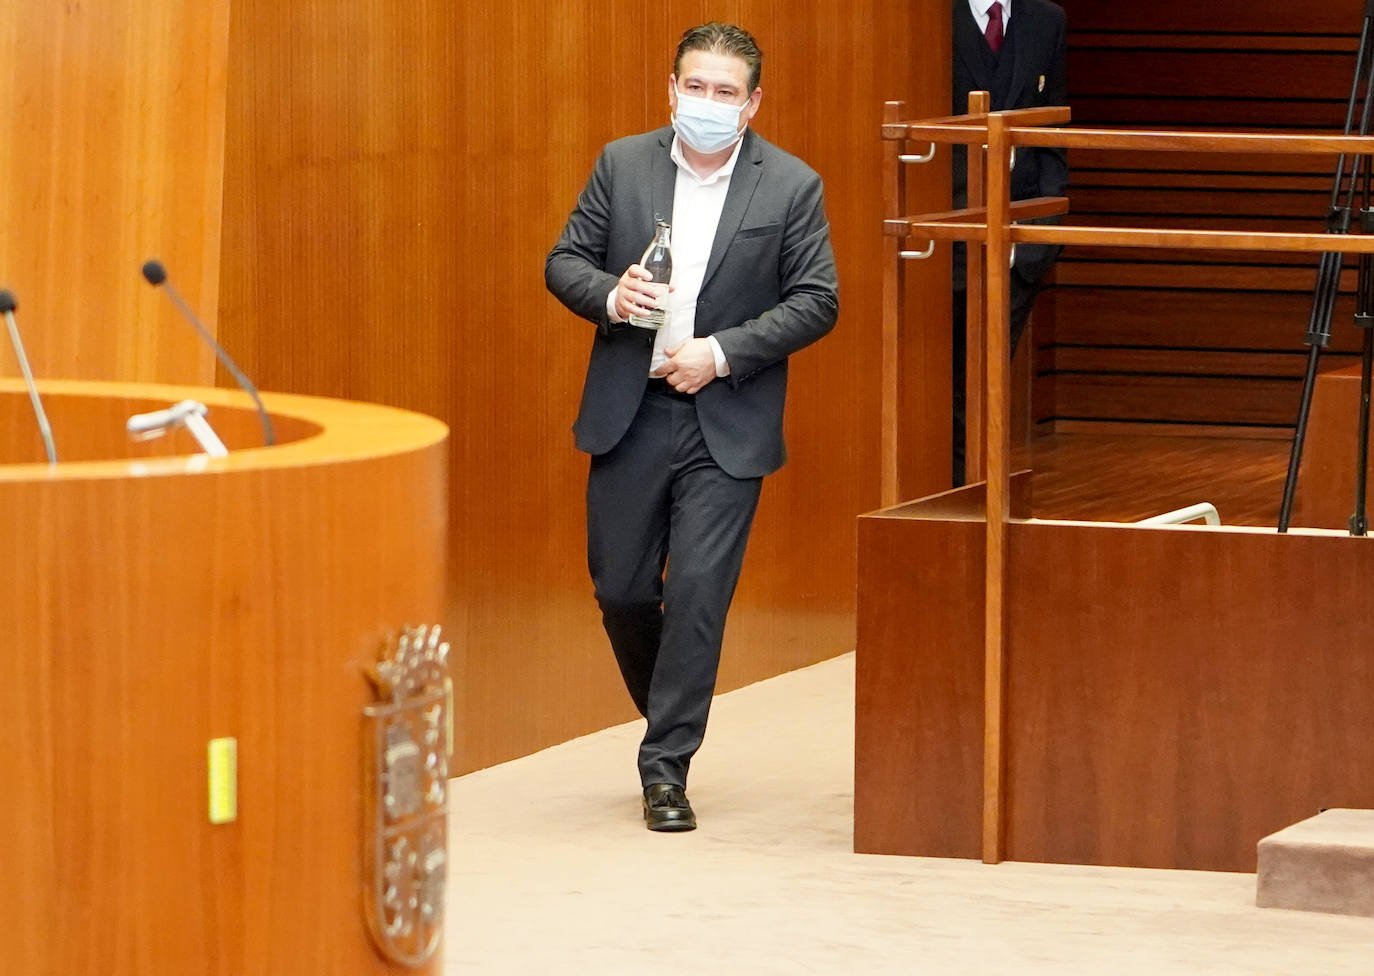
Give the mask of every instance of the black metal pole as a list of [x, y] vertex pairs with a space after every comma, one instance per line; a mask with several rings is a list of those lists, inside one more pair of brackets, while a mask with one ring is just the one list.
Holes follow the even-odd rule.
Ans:
[[1313, 386], [1320, 356], [1321, 346], [1314, 343], [1310, 348], [1303, 389], [1286, 478], [1278, 525], [1278, 532], [1286, 533], [1291, 522], [1292, 507], [1295, 496], [1298, 473], [1302, 455], [1311, 403]]
[[1359, 428], [1355, 473], [1356, 481], [1354, 511], [1349, 521], [1349, 529], [1352, 536], [1366, 536], [1368, 527], [1366, 507], [1370, 423], [1371, 387], [1371, 367], [1374, 362], [1374, 329], [1367, 324], [1363, 326], [1363, 342]]
[[[1307, 332], [1304, 339], [1310, 348], [1278, 522], [1278, 532], [1285, 533], [1289, 528], [1321, 351], [1329, 343], [1331, 318], [1339, 292], [1343, 261], [1342, 252], [1324, 252], [1320, 261]], [[1374, 0], [1367, 0], [1343, 133], [1351, 134], [1360, 100], [1361, 79], [1368, 68], [1358, 132], [1362, 136], [1369, 134], [1372, 110], [1374, 106], [1374, 60], [1370, 56], [1371, 26], [1374, 22]], [[1365, 161], [1362, 155], [1354, 155], [1347, 183], [1347, 156], [1343, 153], [1338, 160], [1332, 186], [1331, 205], [1327, 218], [1327, 232], [1333, 234], [1344, 234], [1349, 231], [1355, 199]]]

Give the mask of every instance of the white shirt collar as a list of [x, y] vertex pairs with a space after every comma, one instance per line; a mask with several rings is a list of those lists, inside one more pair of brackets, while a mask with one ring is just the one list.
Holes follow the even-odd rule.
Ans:
[[[736, 142], [729, 158], [723, 166], [709, 176], [704, 178], [700, 177], [687, 162], [680, 144], [679, 136], [675, 133], [671, 144], [670, 155], [675, 164], [685, 173], [700, 185], [709, 185], [728, 178], [733, 172], [744, 141], [744, 133]], [[746, 127], [745, 134], [749, 131]]]
[[1011, 12], [1011, 0], [969, 0], [969, 5], [975, 17], [982, 21], [986, 21], [993, 2], [1001, 2], [1004, 23], [1008, 20]]

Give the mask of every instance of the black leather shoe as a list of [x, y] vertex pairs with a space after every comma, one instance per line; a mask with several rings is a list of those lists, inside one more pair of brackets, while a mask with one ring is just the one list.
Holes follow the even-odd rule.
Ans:
[[683, 787], [671, 784], [653, 784], [645, 788], [643, 800], [644, 816], [647, 828], [652, 831], [688, 831], [696, 828], [696, 820], [690, 804], [685, 795]]

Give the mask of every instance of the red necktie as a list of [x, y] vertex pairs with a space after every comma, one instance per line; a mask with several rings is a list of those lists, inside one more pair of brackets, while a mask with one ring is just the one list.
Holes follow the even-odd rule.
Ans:
[[999, 51], [1004, 39], [1004, 32], [1002, 6], [1001, 2], [994, 2], [988, 10], [988, 23], [985, 32], [985, 38], [994, 54]]

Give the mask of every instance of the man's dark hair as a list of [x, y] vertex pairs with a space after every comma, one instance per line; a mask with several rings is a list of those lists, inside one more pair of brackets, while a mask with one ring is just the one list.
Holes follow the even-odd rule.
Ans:
[[680, 77], [682, 59], [688, 53], [694, 51], [706, 51], [722, 55], [740, 57], [749, 68], [748, 85], [751, 94], [759, 85], [763, 55], [753, 37], [746, 31], [736, 26], [717, 22], [712, 22], [685, 30], [678, 46], [674, 63], [674, 75]]

